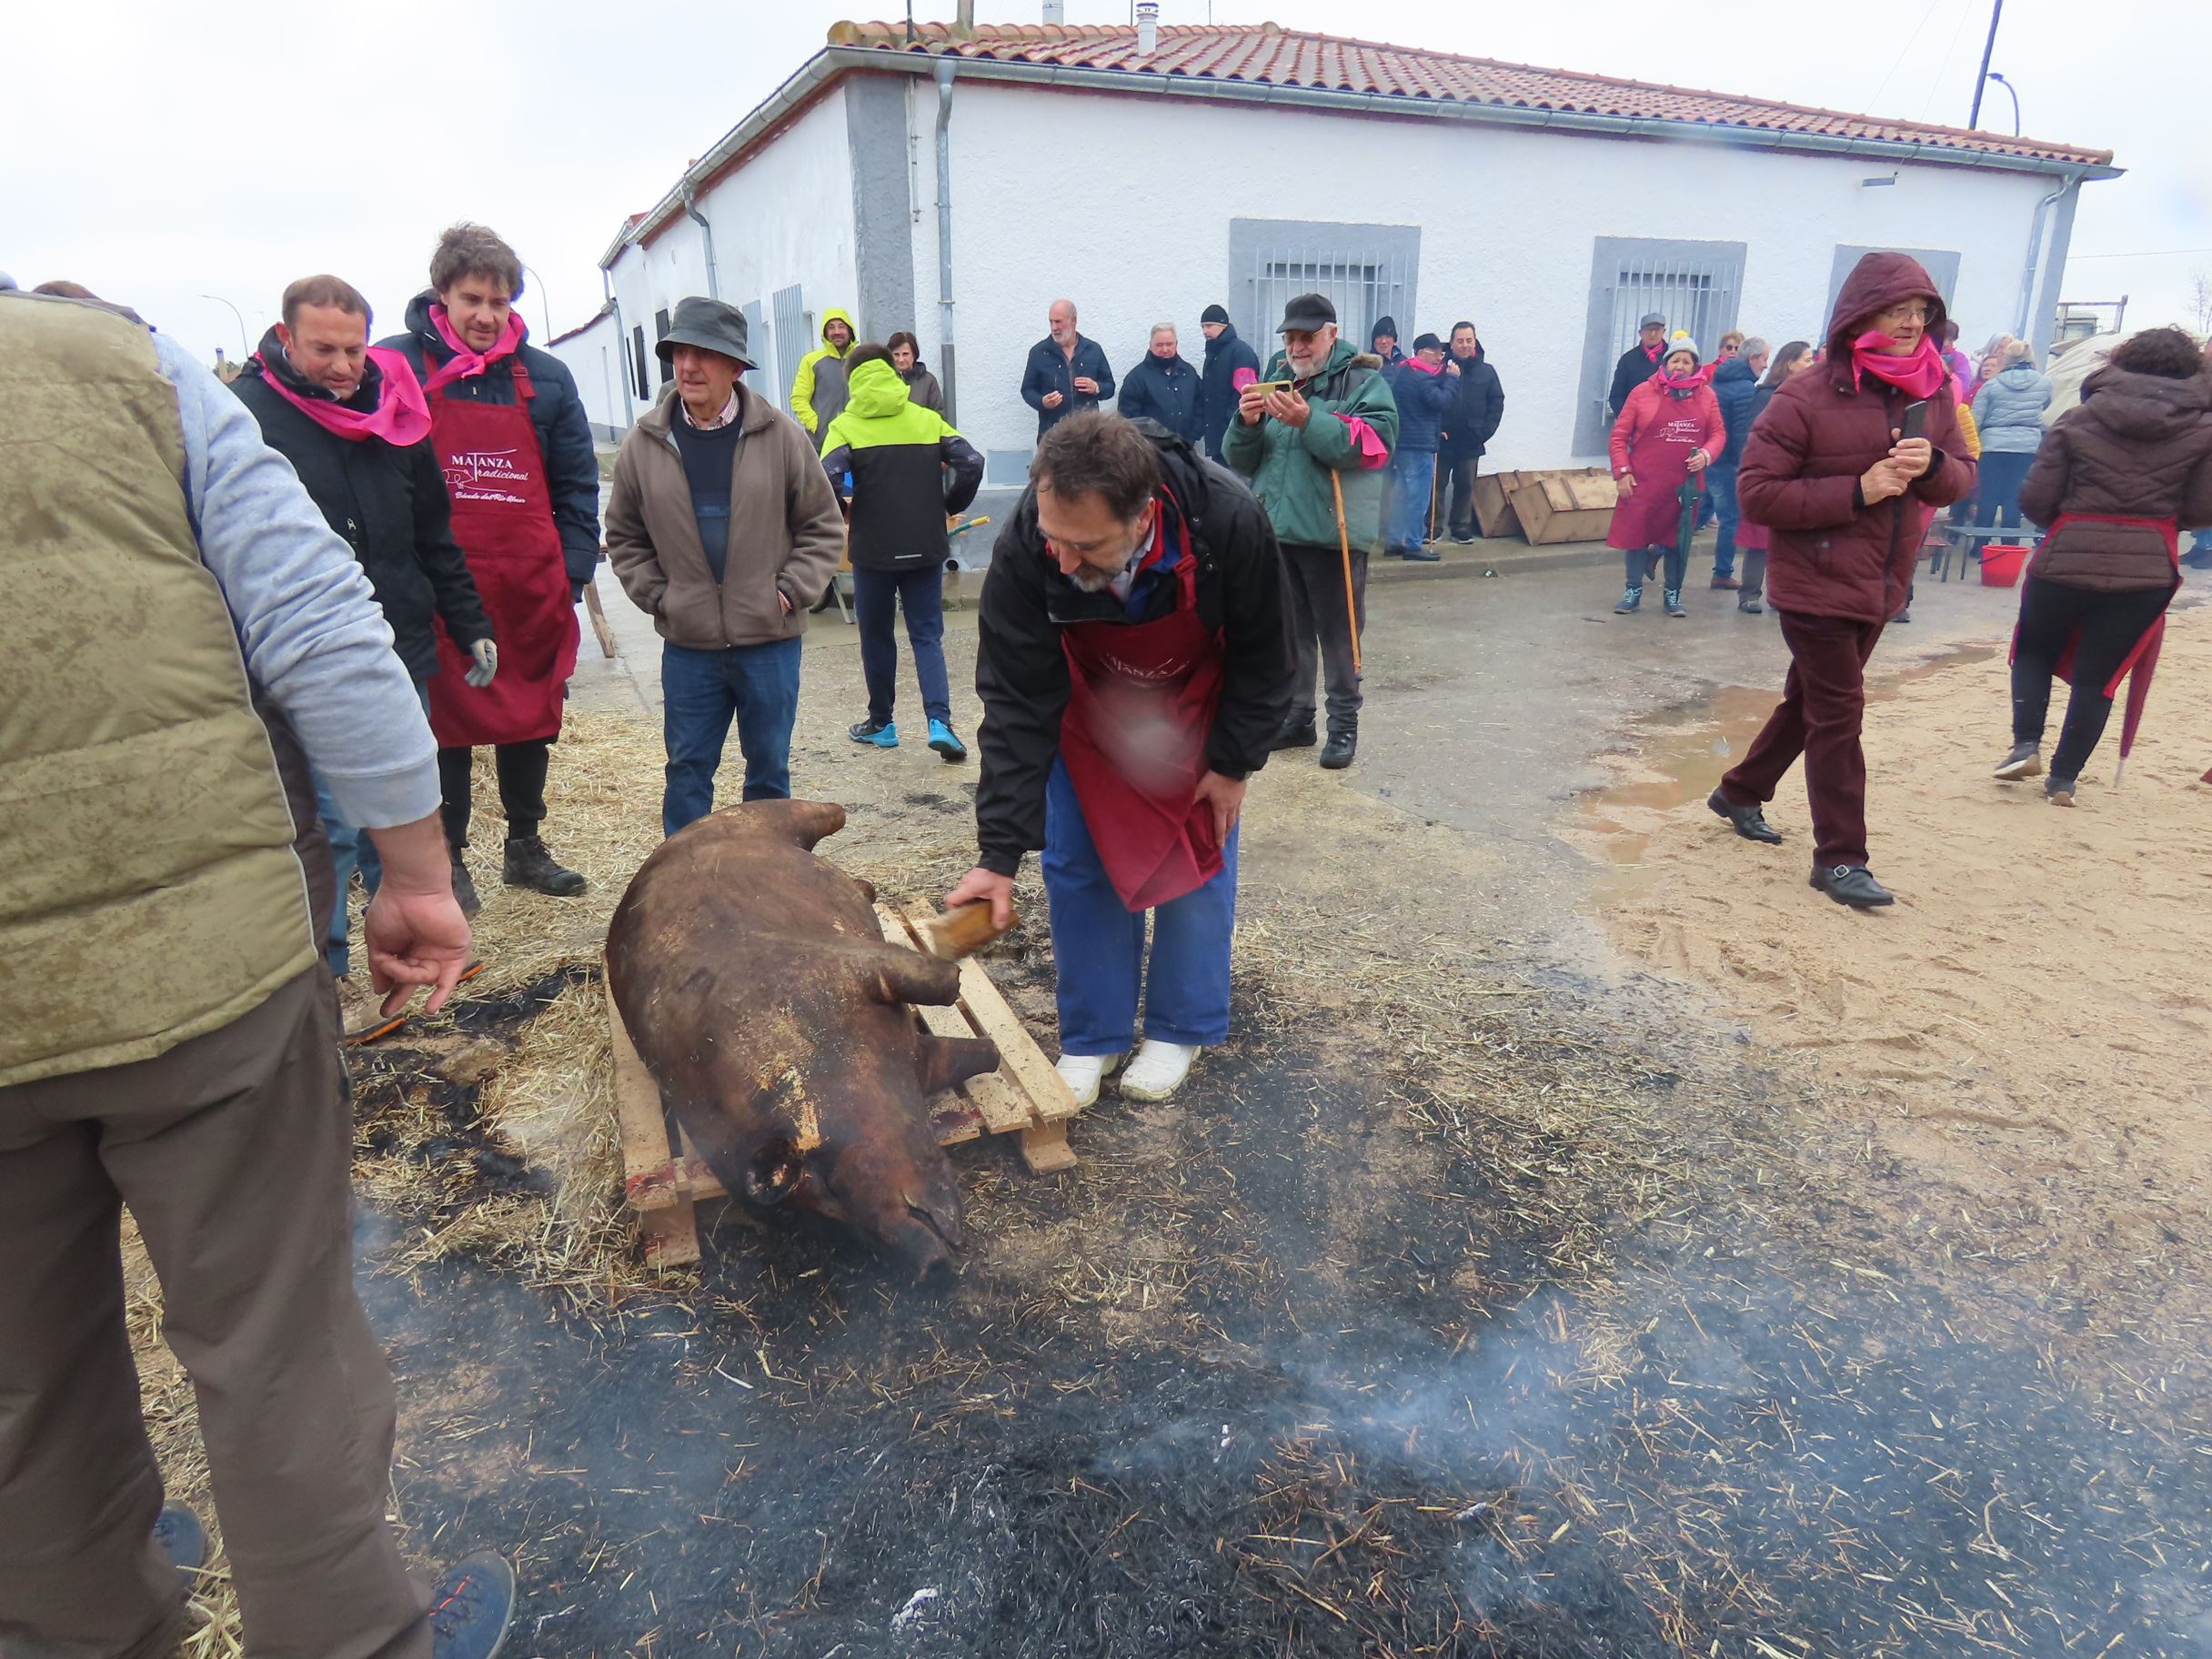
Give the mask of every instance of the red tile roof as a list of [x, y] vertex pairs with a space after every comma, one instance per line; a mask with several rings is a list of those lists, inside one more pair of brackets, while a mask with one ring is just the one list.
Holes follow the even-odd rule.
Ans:
[[830, 33], [830, 45], [897, 49], [978, 59], [1297, 87], [1407, 99], [1570, 112], [1765, 132], [1916, 145], [1930, 148], [2047, 163], [2096, 166], [2109, 165], [2112, 153], [1972, 130], [1901, 121], [1291, 30], [1271, 24], [1246, 26], [1162, 25], [1154, 55], [1141, 56], [1133, 27], [1045, 25], [985, 25], [960, 39], [943, 23], [916, 24], [910, 48], [904, 23], [838, 24]]

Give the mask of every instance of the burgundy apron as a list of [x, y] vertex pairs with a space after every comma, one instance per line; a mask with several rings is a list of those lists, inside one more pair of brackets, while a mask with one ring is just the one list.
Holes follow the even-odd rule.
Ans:
[[1675, 495], [1688, 475], [1687, 458], [1702, 439], [1697, 397], [1674, 398], [1661, 391], [1658, 411], [1638, 434], [1628, 453], [1628, 470], [1635, 478], [1635, 490], [1614, 508], [1606, 544], [1621, 550], [1674, 543], [1682, 507]]
[[[2162, 534], [2175, 574], [2173, 592], [2181, 587], [2177, 519], [2167, 518], [2062, 513], [2047, 527], [2036, 549], [2037, 555], [2067, 524], [2099, 523], [2153, 528]], [[2147, 627], [2100, 692], [2106, 698], [2114, 697], [2122, 682], [2147, 658], [2155, 665], [2161, 646], [2167, 619], [2163, 611]], [[2072, 685], [2076, 641], [2071, 638], [2055, 666], [2056, 675]], [[2024, 590], [2027, 574], [2033, 573], [2034, 560], [2032, 554], [2021, 578]], [[2010, 659], [2016, 659], [2018, 628], [2016, 624]]]
[[428, 390], [433, 441], [451, 498], [452, 526], [498, 644], [499, 661], [494, 682], [481, 690], [465, 682], [474, 660], [448, 637], [442, 618], [433, 621], [441, 670], [429, 683], [431, 726], [441, 747], [495, 745], [558, 737], [567, 683], [576, 666], [579, 641], [564, 553], [552, 513], [542, 454], [529, 408], [535, 389], [519, 357], [511, 360], [517, 403], [505, 405], [449, 397], [442, 387]]
[[1070, 672], [1071, 696], [1061, 723], [1061, 755], [1102, 866], [1121, 900], [1131, 912], [1141, 912], [1192, 892], [1221, 871], [1224, 865], [1211, 804], [1196, 800], [1195, 789], [1208, 769], [1204, 752], [1225, 679], [1220, 630], [1205, 627], [1195, 603], [1196, 566], [1186, 527], [1177, 524], [1182, 549], [1175, 572], [1178, 602], [1170, 614], [1141, 625], [1083, 622], [1062, 628], [1061, 640]]

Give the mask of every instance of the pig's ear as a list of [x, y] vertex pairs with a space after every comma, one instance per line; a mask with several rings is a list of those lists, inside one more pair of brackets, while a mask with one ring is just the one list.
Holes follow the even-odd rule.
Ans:
[[958, 999], [959, 964], [923, 956], [918, 951], [889, 944], [874, 945], [855, 943], [845, 946], [842, 952], [860, 996], [878, 1002], [949, 1005]]
[[750, 826], [809, 850], [824, 839], [840, 831], [846, 822], [845, 809], [838, 804], [798, 799], [750, 801], [730, 810], [742, 814]]
[[945, 1038], [925, 1035], [920, 1039], [921, 1091], [926, 1094], [939, 1092], [977, 1076], [998, 1070], [1001, 1061], [997, 1045], [989, 1040], [971, 1038]]

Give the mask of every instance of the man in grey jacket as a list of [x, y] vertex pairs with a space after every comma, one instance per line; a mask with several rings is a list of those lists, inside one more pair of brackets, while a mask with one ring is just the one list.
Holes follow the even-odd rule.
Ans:
[[351, 1118], [320, 931], [332, 895], [308, 767], [378, 846], [386, 875], [363, 922], [372, 981], [395, 1010], [421, 985], [438, 1008], [465, 968], [470, 933], [451, 890], [431, 732], [366, 576], [243, 406], [168, 338], [97, 304], [0, 294], [0, 592], [35, 597], [38, 620], [0, 660], [0, 766], [14, 802], [0, 820], [0, 1652], [152, 1659], [175, 1646], [185, 1610], [179, 1567], [198, 1567], [206, 1540], [190, 1511], [170, 1506], [140, 1421], [120, 1262], [120, 1210], [127, 1203], [163, 1286], [163, 1335], [194, 1382], [248, 1652], [411, 1659], [488, 1659], [513, 1606], [512, 1570], [493, 1554], [462, 1563], [430, 1612], [385, 1519], [396, 1422], [391, 1375], [353, 1289], [349, 1208]]
[[734, 718], [745, 762], [744, 799], [789, 797], [789, 741], [798, 703], [800, 641], [809, 610], [832, 580], [844, 547], [844, 526], [829, 480], [799, 424], [739, 383], [749, 361], [743, 311], [719, 300], [695, 297], [681, 299], [658, 350], [674, 371], [670, 387], [623, 441], [617, 461], [605, 528], [609, 561], [632, 601], [652, 617], [664, 640], [662, 668], [667, 774], [663, 832], [670, 835], [712, 809], [715, 778]]

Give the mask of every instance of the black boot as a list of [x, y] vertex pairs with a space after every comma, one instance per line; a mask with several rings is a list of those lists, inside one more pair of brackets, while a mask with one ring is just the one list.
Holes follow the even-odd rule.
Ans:
[[1784, 838], [1765, 818], [1760, 803], [1740, 804], [1730, 800], [1717, 787], [1708, 798], [1708, 809], [1730, 823], [1739, 836], [1747, 840], [1766, 844], [1780, 844]]
[[1271, 751], [1313, 746], [1317, 740], [1313, 716], [1310, 713], [1303, 716], [1293, 714], [1287, 717], [1270, 745]]
[[1356, 726], [1332, 729], [1319, 758], [1319, 765], [1325, 769], [1342, 769], [1352, 765], [1356, 750], [1357, 738]]
[[506, 883], [553, 896], [570, 897], [582, 893], [588, 885], [583, 876], [557, 863], [540, 838], [534, 834], [508, 838], [505, 845], [503, 878]]
[[454, 894], [459, 907], [465, 916], [474, 916], [480, 909], [480, 900], [471, 876], [465, 864], [461, 849], [451, 849], [451, 877]]
[[1809, 885], [1827, 893], [1835, 901], [1860, 910], [1886, 906], [1895, 902], [1894, 896], [1875, 879], [1865, 866], [1839, 865], [1814, 870]]

